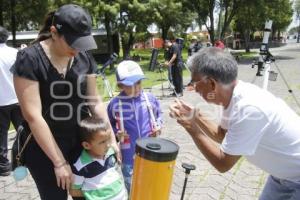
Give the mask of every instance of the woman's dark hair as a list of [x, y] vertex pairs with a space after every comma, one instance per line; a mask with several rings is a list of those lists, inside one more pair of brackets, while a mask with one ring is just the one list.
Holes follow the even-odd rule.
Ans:
[[80, 122], [79, 127], [80, 125], [80, 135], [81, 141], [85, 141], [88, 142], [92, 140], [94, 135], [95, 134], [99, 131], [105, 131], [109, 130], [109, 124], [105, 120], [100, 118], [88, 117]]
[[32, 44], [45, 40], [49, 38], [51, 38], [50, 28], [52, 24], [53, 19], [55, 12], [56, 11], [52, 11], [48, 13], [45, 17], [43, 25], [38, 34], [38, 38], [33, 41]]

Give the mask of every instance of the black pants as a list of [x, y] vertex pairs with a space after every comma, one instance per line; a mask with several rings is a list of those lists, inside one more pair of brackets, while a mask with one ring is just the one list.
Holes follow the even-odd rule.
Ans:
[[177, 65], [172, 65], [171, 69], [172, 79], [175, 89], [176, 93], [179, 94], [183, 92], [183, 83], [182, 72], [182, 68], [180, 64], [175, 64]]
[[[37, 186], [40, 196], [41, 200], [67, 200], [68, 196], [67, 195], [67, 191], [57, 186], [56, 177], [54, 171], [53, 163], [51, 161], [34, 140], [33, 137], [26, 147], [24, 157], [25, 155], [25, 164], [28, 168]], [[64, 156], [69, 162], [71, 165], [78, 157], [82, 149], [79, 142], [76, 138], [66, 138], [62, 139], [55, 139], [58, 145]], [[75, 199], [85, 199], [83, 198], [72, 198]]]
[[8, 142], [8, 131], [10, 126], [10, 122], [12, 122], [16, 130], [22, 121], [23, 120], [20, 108], [18, 104], [11, 104], [13, 105], [1, 106], [0, 107], [0, 172], [7, 171], [11, 170], [10, 169], [9, 161], [7, 157], [8, 147], [7, 148]]

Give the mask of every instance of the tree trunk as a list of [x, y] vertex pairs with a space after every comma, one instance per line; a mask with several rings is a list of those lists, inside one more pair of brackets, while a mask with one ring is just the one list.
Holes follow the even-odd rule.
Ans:
[[126, 59], [128, 55], [128, 51], [127, 53], [126, 48], [127, 50], [126, 45], [127, 45], [124, 37], [122, 35], [121, 37], [122, 50], [123, 54], [123, 60], [127, 60]]
[[249, 30], [245, 30], [244, 34], [245, 46], [245, 52], [248, 53], [250, 52], [250, 31]]
[[213, 46], [214, 45], [215, 39], [214, 23], [214, 14], [215, 2], [214, 0], [210, 0], [209, 5], [209, 15], [210, 23], [210, 27], [209, 29], [207, 25], [208, 31], [210, 35], [210, 39]]
[[16, 47], [16, 27], [15, 12], [15, 0], [11, 0], [11, 29], [13, 38], [12, 43], [13, 47]]
[[297, 42], [298, 44], [300, 41], [300, 19], [298, 15], [299, 24], [298, 29]]
[[[109, 46], [107, 46], [109, 54], [110, 55], [112, 55], [113, 51], [112, 45], [113, 41], [112, 43], [112, 37], [110, 23], [110, 18], [108, 13], [105, 13], [104, 15], [105, 17], [104, 22], [107, 35], [107, 45]], [[110, 67], [111, 72], [114, 68], [114, 66], [113, 62], [110, 66]]]
[[167, 38], [169, 27], [163, 27], [161, 28], [162, 30], [162, 38], [164, 42]]
[[130, 57], [130, 51], [134, 41], [134, 37], [132, 32], [129, 33], [129, 38], [127, 42], [124, 37], [121, 38], [123, 54], [123, 60], [129, 59]]
[[0, 0], [0, 25], [3, 26], [4, 25], [3, 14], [3, 0]]
[[221, 39], [221, 35], [222, 31], [221, 23], [223, 11], [223, 10], [221, 7], [219, 14], [218, 26], [217, 33], [217, 38], [220, 39]]

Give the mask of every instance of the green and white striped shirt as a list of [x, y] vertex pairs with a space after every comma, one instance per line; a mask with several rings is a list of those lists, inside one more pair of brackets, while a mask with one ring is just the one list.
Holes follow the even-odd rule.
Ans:
[[115, 156], [113, 149], [109, 149], [109, 150], [104, 159], [104, 160], [91, 157], [86, 150], [83, 150], [80, 156], [72, 168], [74, 176], [74, 182], [72, 186], [73, 189], [78, 189], [82, 190], [84, 197], [88, 200], [127, 200], [127, 193], [122, 176], [116, 169], [117, 164]]

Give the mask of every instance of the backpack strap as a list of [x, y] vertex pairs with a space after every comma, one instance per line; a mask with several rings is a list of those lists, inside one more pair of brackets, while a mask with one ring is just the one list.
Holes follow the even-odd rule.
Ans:
[[160, 128], [159, 124], [158, 124], [153, 111], [153, 108], [149, 100], [148, 96], [144, 91], [143, 93], [144, 97], [146, 101], [146, 103], [150, 117], [151, 124], [151, 128], [156, 130]]

